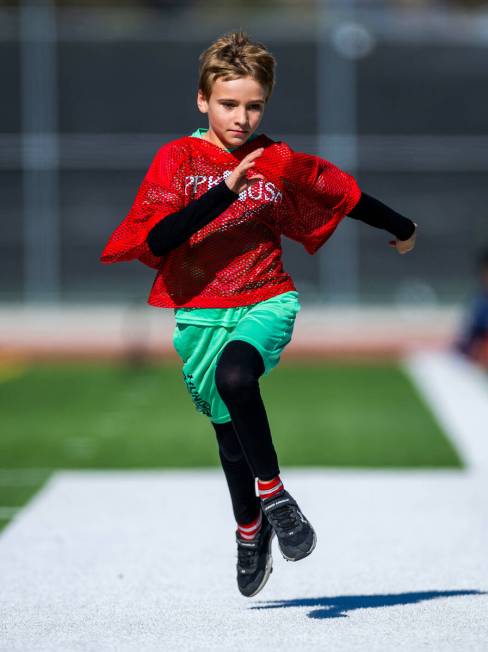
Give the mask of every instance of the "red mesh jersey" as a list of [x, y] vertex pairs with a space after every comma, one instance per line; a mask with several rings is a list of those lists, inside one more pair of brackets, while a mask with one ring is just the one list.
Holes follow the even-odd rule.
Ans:
[[[330, 237], [340, 222], [358, 202], [361, 192], [354, 178], [328, 161], [313, 155], [293, 151], [285, 142], [275, 141], [262, 134], [231, 153], [204, 139], [188, 136], [171, 141], [159, 149], [138, 191], [132, 209], [112, 234], [100, 258], [103, 263], [137, 260], [158, 271], [147, 302], [153, 306], [173, 308], [181, 307], [222, 308], [249, 305], [296, 288], [292, 279], [282, 266], [281, 235], [300, 242], [311, 255]], [[248, 153], [262, 146], [266, 148], [249, 172], [261, 174], [264, 178], [239, 196], [229, 208], [179, 246], [161, 257], [154, 256], [145, 241], [149, 231], [162, 218], [181, 209], [226, 177]]]

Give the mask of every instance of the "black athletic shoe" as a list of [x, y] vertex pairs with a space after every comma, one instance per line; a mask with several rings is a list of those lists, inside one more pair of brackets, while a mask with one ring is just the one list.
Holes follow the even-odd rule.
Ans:
[[297, 561], [309, 555], [314, 549], [316, 545], [316, 535], [311, 525], [300, 510], [297, 503], [289, 493], [284, 489], [271, 498], [261, 500], [262, 509], [275, 531], [281, 553], [287, 561]]
[[253, 540], [245, 540], [240, 537], [236, 530], [237, 552], [237, 581], [239, 590], [245, 597], [251, 597], [257, 594], [265, 585], [272, 571], [272, 539], [275, 534], [273, 528], [263, 514], [261, 529]]

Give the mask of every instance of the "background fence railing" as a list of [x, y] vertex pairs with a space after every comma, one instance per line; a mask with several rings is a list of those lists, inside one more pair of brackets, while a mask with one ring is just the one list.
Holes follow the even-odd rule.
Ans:
[[99, 264], [99, 255], [111, 231], [127, 213], [150, 160], [162, 144], [208, 124], [195, 103], [199, 53], [218, 35], [239, 27], [267, 45], [278, 60], [277, 85], [259, 130], [300, 150], [326, 157], [355, 175], [362, 188], [420, 224], [417, 249], [403, 257], [388, 247], [389, 234], [346, 219], [328, 244], [311, 258], [299, 244], [283, 239], [285, 268], [292, 274], [304, 301], [327, 303], [448, 303], [463, 301], [474, 286], [476, 253], [488, 240], [486, 206], [488, 202], [488, 84], [488, 13], [443, 7], [317, 2], [266, 3], [244, 10], [240, 3], [128, 3], [121, 7], [73, 6], [45, 1], [22, 0], [17, 7], [0, 7], [0, 84], [9, 91], [0, 106], [0, 182], [3, 232], [0, 244], [0, 301], [44, 302], [132, 300], [145, 297], [154, 272], [137, 263], [109, 266]]

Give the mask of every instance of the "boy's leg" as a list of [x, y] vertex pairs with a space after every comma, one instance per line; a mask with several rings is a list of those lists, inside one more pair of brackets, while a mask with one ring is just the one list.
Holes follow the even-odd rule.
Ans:
[[231, 422], [219, 424], [212, 422], [217, 438], [221, 463], [225, 474], [231, 498], [234, 516], [238, 524], [247, 524], [252, 522], [258, 517], [260, 510], [260, 499], [256, 496], [255, 485], [255, 477], [247, 461]]
[[215, 383], [221, 397], [228, 409], [239, 441], [254, 475], [263, 481], [275, 479], [280, 473], [276, 452], [273, 445], [267, 414], [261, 397], [258, 379], [264, 372], [264, 362], [258, 350], [247, 341], [232, 340], [224, 347], [217, 364], [215, 374]]
[[255, 492], [255, 479], [238, 439], [231, 421], [218, 424], [212, 422], [217, 435], [220, 457], [230, 491], [237, 528], [235, 535], [237, 546], [237, 583], [240, 592], [247, 597], [253, 596], [261, 590], [267, 582], [272, 571], [272, 550], [271, 545], [275, 532], [269, 521], [263, 516], [261, 502]]
[[[279, 469], [263, 404], [260, 396], [258, 378], [263, 371], [264, 365], [258, 350], [246, 341], [232, 340], [224, 348], [216, 369], [216, 384], [221, 395], [228, 408], [239, 440], [258, 478], [259, 499], [263, 513], [276, 534], [283, 557], [289, 561], [297, 561], [311, 554], [316, 545], [316, 533], [308, 520], [303, 514], [294, 498], [286, 491], [279, 475]], [[271, 480], [266, 481], [268, 471], [272, 475]]]
[[217, 361], [214, 380], [217, 391], [226, 407], [246, 456], [254, 473], [258, 478], [258, 488], [260, 496], [272, 497], [282, 488], [277, 457], [273, 444], [266, 411], [261, 396], [258, 380], [261, 375], [267, 375], [279, 363], [280, 357], [286, 345], [290, 342], [296, 316], [300, 308], [297, 291], [284, 293], [251, 306], [249, 310], [239, 321], [233, 330]]

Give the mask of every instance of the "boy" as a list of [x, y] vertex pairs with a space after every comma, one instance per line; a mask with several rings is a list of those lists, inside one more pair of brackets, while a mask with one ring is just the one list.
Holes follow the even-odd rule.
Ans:
[[278, 364], [281, 353], [290, 340], [297, 312], [301, 309], [294, 283], [281, 264], [281, 235], [285, 235], [302, 243], [311, 255], [328, 239], [346, 215], [394, 233], [398, 239], [389, 243], [402, 255], [414, 247], [416, 225], [360, 190], [354, 178], [324, 159], [294, 151], [286, 144], [256, 133], [274, 85], [275, 58], [261, 43], [252, 43], [242, 31], [224, 35], [201, 54], [197, 102], [199, 110], [208, 115], [209, 127], [166, 144], [159, 150], [142, 183], [130, 213], [113, 233], [100, 259], [106, 263], [137, 259], [158, 271], [148, 301], [151, 305], [174, 308], [176, 323], [173, 343], [183, 362], [183, 377], [196, 409], [211, 419], [237, 525], [237, 581], [240, 592], [248, 598], [262, 590], [272, 570], [271, 543], [275, 535], [283, 558], [295, 562], [309, 555], [317, 543], [313, 528], [283, 484], [258, 381]]

